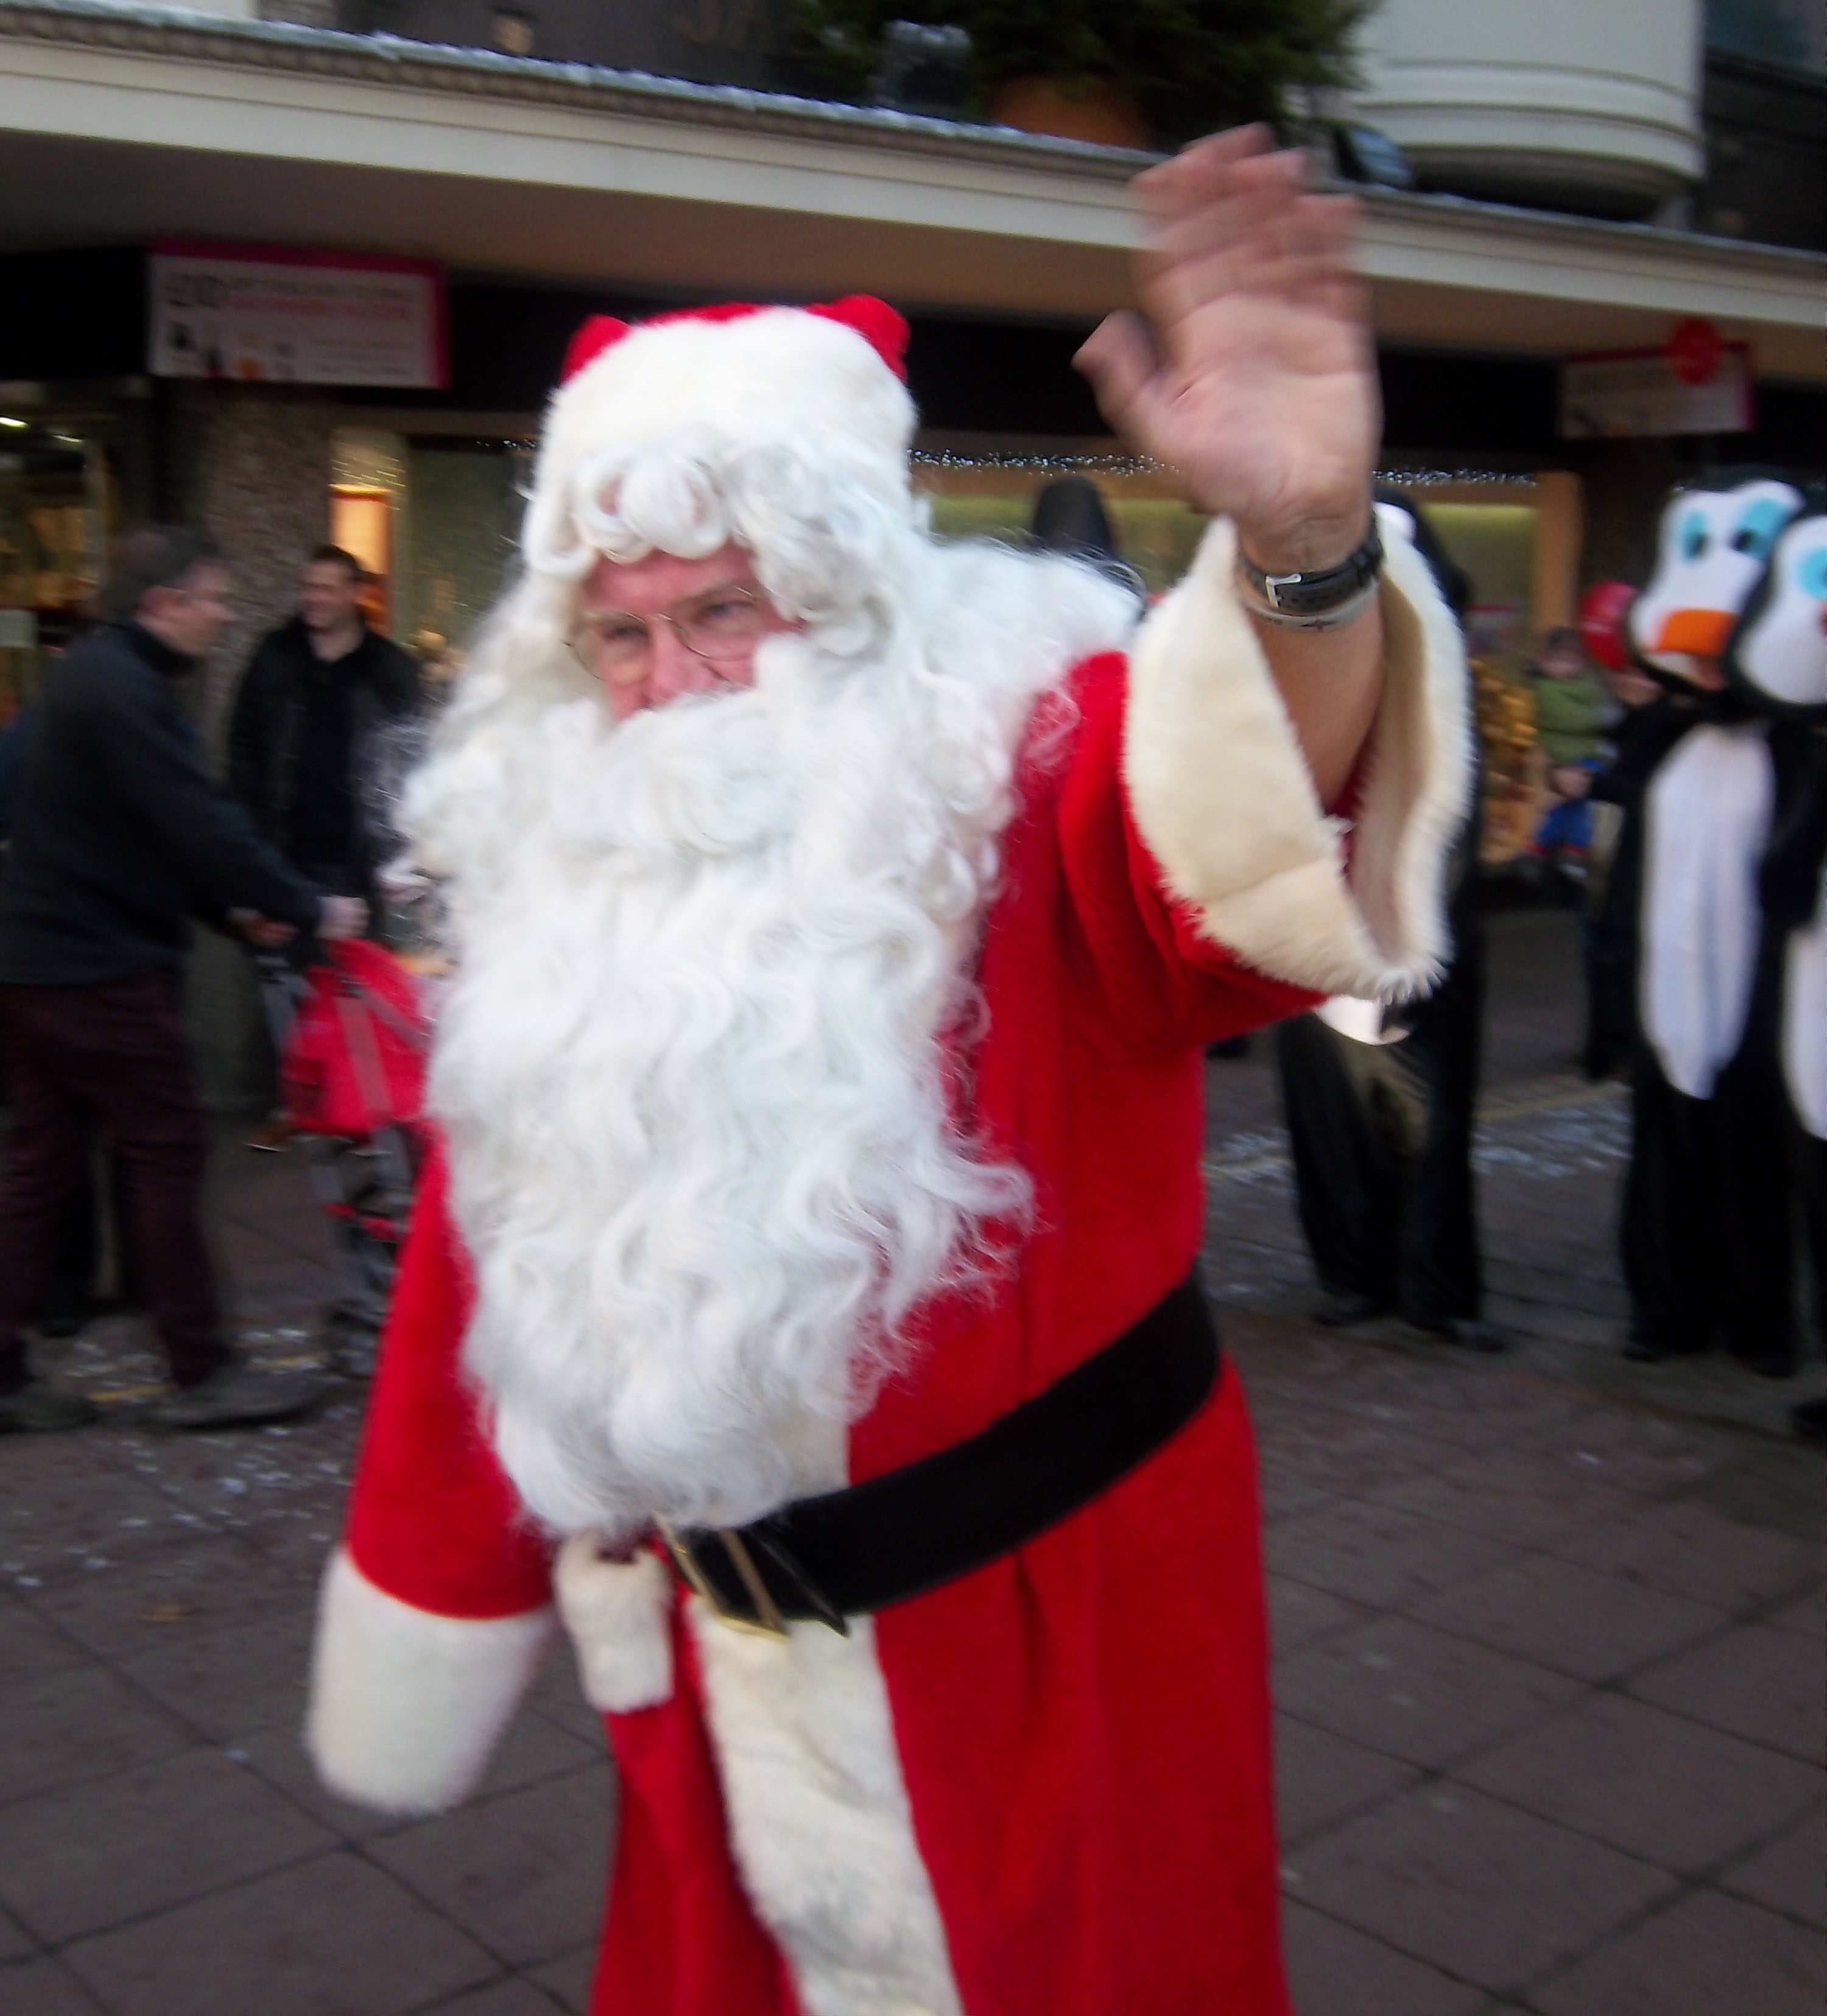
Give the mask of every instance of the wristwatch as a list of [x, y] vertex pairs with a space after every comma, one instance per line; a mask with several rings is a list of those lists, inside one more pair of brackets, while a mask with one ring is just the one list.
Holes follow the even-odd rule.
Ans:
[[1267, 574], [1249, 560], [1238, 541], [1235, 571], [1248, 607], [1263, 621], [1281, 627], [1321, 631], [1341, 627], [1360, 614], [1376, 593], [1383, 559], [1383, 550], [1374, 512], [1368, 535], [1362, 544], [1342, 562], [1319, 571]]

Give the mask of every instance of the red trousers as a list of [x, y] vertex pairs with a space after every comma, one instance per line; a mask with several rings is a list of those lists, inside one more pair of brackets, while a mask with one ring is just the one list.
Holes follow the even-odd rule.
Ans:
[[27, 1377], [20, 1327], [49, 1279], [65, 1212], [85, 1179], [89, 1139], [98, 1126], [111, 1142], [136, 1285], [153, 1315], [175, 1381], [196, 1384], [228, 1358], [201, 1221], [201, 1189], [208, 1147], [207, 1124], [180, 1017], [178, 976], [150, 968], [115, 981], [63, 988], [0, 985], [0, 1046], [13, 1114], [8, 1154], [0, 1172], [0, 1391], [16, 1389]]

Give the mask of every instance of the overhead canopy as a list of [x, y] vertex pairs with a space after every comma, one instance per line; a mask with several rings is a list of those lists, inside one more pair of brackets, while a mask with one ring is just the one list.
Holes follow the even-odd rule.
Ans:
[[[461, 270], [658, 290], [796, 296], [874, 290], [908, 308], [1089, 320], [1127, 297], [1133, 223], [1123, 186], [1143, 158], [1119, 150], [629, 74], [162, 9], [0, 0], [0, 250], [120, 243], [175, 234], [413, 254]], [[1750, 346], [1760, 376], [1818, 383], [1822, 259], [1814, 254], [1441, 198], [1368, 192], [1365, 257], [1383, 340], [1538, 356], [1661, 344], [1677, 319], [1701, 314]]]

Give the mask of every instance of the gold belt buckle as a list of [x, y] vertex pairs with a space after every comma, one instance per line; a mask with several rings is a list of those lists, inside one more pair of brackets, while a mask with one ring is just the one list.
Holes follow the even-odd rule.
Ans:
[[675, 1564], [691, 1588], [724, 1625], [748, 1634], [784, 1640], [790, 1636], [787, 1624], [739, 1532], [731, 1528], [710, 1529], [711, 1534], [721, 1544], [755, 1609], [752, 1617], [731, 1610], [695, 1558], [693, 1543], [683, 1539], [668, 1521], [655, 1521], [657, 1529]]

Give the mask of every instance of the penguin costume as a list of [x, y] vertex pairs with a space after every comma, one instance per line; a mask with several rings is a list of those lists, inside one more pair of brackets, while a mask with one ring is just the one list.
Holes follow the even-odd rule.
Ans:
[[1651, 1361], [1705, 1351], [1717, 1340], [1757, 1372], [1786, 1377], [1800, 1364], [1804, 1319], [1796, 1291], [1807, 1190], [1820, 1185], [1819, 1161], [1804, 1146], [1811, 1096], [1818, 1115], [1824, 1032], [1818, 1006], [1807, 1030], [1808, 995], [1819, 996], [1818, 915], [1827, 687], [1827, 560], [1819, 500], [1771, 471], [1716, 473], [1675, 491], [1663, 511], [1655, 574], [1624, 619], [1632, 655], [1674, 694], [1666, 743], [1641, 791], [1638, 1046], [1633, 1077], [1633, 1147], [1624, 1197], [1621, 1253], [1633, 1309], [1628, 1356]]

